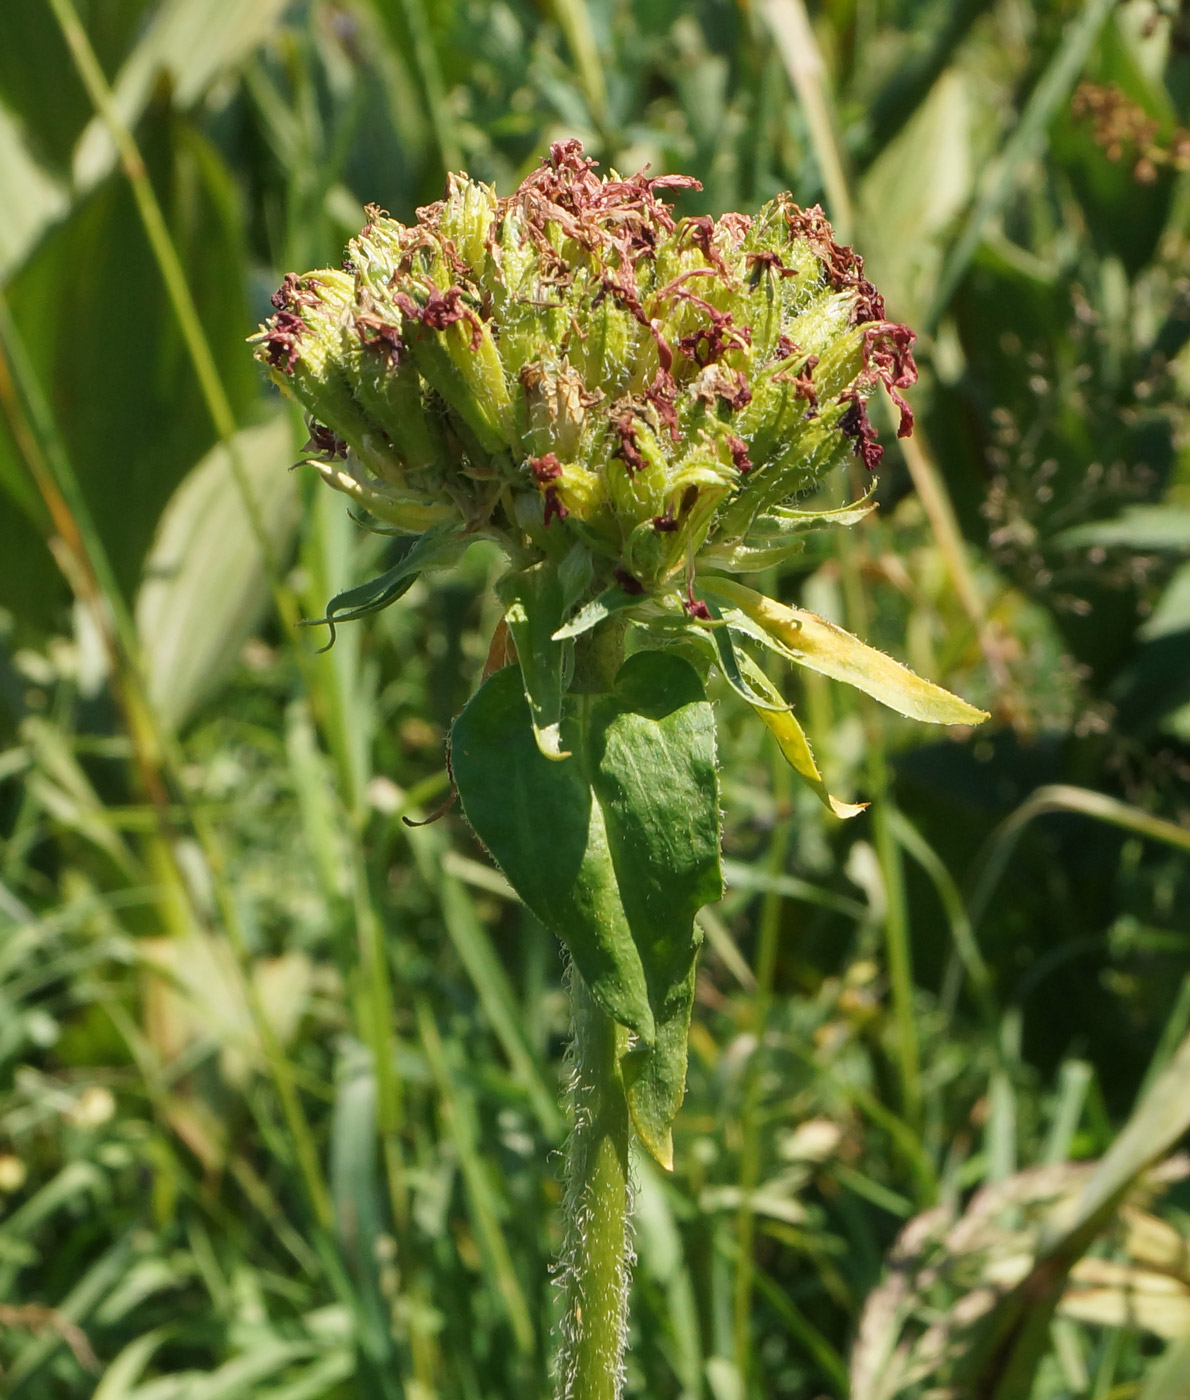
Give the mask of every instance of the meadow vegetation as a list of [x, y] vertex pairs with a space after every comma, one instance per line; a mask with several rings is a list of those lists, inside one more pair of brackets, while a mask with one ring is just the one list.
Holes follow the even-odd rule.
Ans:
[[[896, 444], [889, 416], [875, 513], [852, 531], [809, 534], [804, 552], [757, 580], [765, 592], [842, 624], [993, 715], [979, 730], [927, 731], [809, 673], [781, 677], [835, 794], [872, 807], [842, 822], [794, 781], [770, 737], [729, 685], [715, 685], [728, 893], [705, 911], [686, 1100], [674, 1126], [674, 1173], [639, 1158], [628, 1395], [716, 1400], [780, 1397], [1176, 1400], [1190, 1392], [1190, 1164], [1176, 1154], [1190, 1107], [1190, 88], [1190, 16], [1169, 0], [23, 0], [0, 9], [0, 1393], [15, 1400], [470, 1400], [550, 1394], [567, 1014], [558, 942], [516, 900], [456, 811], [421, 827], [449, 795], [443, 739], [478, 682], [497, 617], [498, 554], [481, 544], [319, 653], [326, 601], [388, 568], [401, 544], [364, 531], [298, 461], [307, 434], [245, 345], [286, 270], [336, 265], [372, 201], [409, 223], [456, 169], [510, 192], [555, 140], [577, 136], [605, 168], [696, 175], [678, 214], [753, 211], [781, 191], [824, 208], [917, 341], [916, 435]], [[858, 460], [813, 499], [842, 506], [871, 484]]]

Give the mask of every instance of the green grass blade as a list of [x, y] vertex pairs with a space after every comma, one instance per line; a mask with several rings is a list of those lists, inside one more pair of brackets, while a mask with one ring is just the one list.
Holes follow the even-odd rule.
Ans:
[[981, 242], [991, 220], [1001, 211], [1013, 192], [1021, 169], [1042, 148], [1052, 119], [1071, 93], [1104, 23], [1117, 7], [1114, 0], [1085, 0], [1080, 13], [1070, 23], [1047, 66], [1032, 91], [1018, 121], [997, 158], [987, 166], [976, 201], [943, 266], [923, 329], [932, 335], [938, 325]]

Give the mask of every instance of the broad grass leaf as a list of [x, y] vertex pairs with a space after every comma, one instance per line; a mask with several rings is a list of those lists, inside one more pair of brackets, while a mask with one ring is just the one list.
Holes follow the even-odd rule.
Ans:
[[48, 227], [65, 213], [69, 201], [60, 184], [40, 166], [29, 151], [18, 125], [4, 107], [0, 105], [0, 189], [5, 192], [5, 217], [0, 223], [0, 282], [11, 275]]
[[1190, 1337], [1184, 1337], [1169, 1348], [1149, 1371], [1142, 1387], [1138, 1393], [1138, 1400], [1182, 1400], [1190, 1391]]
[[1120, 1261], [1088, 1257], [1076, 1262], [1057, 1310], [1061, 1316], [1105, 1326], [1141, 1329], [1170, 1341], [1190, 1333], [1190, 1289], [1185, 1282], [1159, 1271]]
[[362, 1048], [348, 1045], [337, 1067], [330, 1147], [330, 1184], [338, 1241], [355, 1286], [355, 1318], [363, 1348], [376, 1363], [392, 1356], [392, 1340], [379, 1280], [376, 1242], [386, 1224], [377, 1168], [376, 1079], [371, 1057]]
[[1032, 1267], [1022, 1280], [1000, 1298], [980, 1328], [980, 1335], [958, 1376], [960, 1383], [979, 1381], [978, 1395], [993, 1400], [1011, 1400], [1027, 1391], [1049, 1340], [1048, 1325], [1073, 1267], [1108, 1224], [1137, 1182], [1190, 1130], [1190, 1099], [1184, 1090], [1190, 1067], [1190, 1041], [1188, 1037], [1141, 1101], [1088, 1180], [1080, 1196], [1050, 1222]]
[[[181, 725], [201, 700], [220, 683], [256, 623], [267, 597], [267, 580], [262, 559], [225, 450], [220, 446], [208, 453], [182, 482], [163, 514], [147, 559], [135, 611], [151, 701], [171, 728]], [[236, 435], [235, 444], [275, 552], [283, 549], [297, 525], [298, 501], [294, 476], [287, 470], [294, 448], [288, 417], [280, 416]]]
[[1122, 548], [1140, 551], [1166, 551], [1190, 553], [1190, 509], [1169, 504], [1133, 505], [1117, 517], [1076, 526], [1064, 531], [1056, 537], [1056, 544], [1074, 548]]
[[[28, 360], [28, 371], [55, 414], [65, 453], [78, 478], [97, 537], [86, 544], [105, 550], [122, 591], [131, 600], [159, 519], [174, 490], [212, 443], [211, 418], [165, 289], [152, 264], [139, 213], [126, 181], [111, 179], [46, 231], [4, 291]], [[147, 112], [137, 135], [155, 187], [179, 191], [171, 232], [235, 417], [242, 422], [260, 395], [259, 370], [244, 349], [245, 327], [251, 323], [246, 297], [242, 224], [227, 211], [227, 193], [232, 178], [209, 144], [200, 158], [182, 123], [171, 122], [159, 102]], [[15, 608], [28, 632], [61, 626], [55, 612], [66, 589], [48, 551], [30, 558], [27, 523], [14, 513], [0, 511], [0, 605]]]
[[852, 685], [905, 716], [922, 721], [947, 724], [977, 724], [989, 715], [934, 684], [921, 678], [896, 661], [864, 643], [836, 625], [808, 611], [785, 606], [731, 580], [710, 576], [699, 580], [703, 591], [725, 600], [736, 610], [726, 619], [797, 664]]
[[864, 245], [867, 274], [880, 286], [888, 302], [912, 326], [924, 311], [944, 256], [948, 232], [969, 199], [978, 159], [973, 140], [975, 122], [987, 119], [979, 110], [981, 99], [978, 90], [956, 66], [945, 70], [899, 136], [887, 147], [867, 171], [860, 187], [859, 206], [866, 226], [881, 232]]
[[[270, 34], [287, 8], [285, 0], [166, 0], [155, 11], [140, 40], [121, 67], [113, 83], [113, 106], [121, 121], [134, 128], [164, 73], [170, 76], [172, 103], [183, 110], [194, 105], [210, 87], [238, 64]], [[80, 191], [90, 189], [111, 171], [116, 161], [116, 149], [105, 123], [96, 115], [84, 131], [74, 153], [73, 174]]]
[[166, 1341], [170, 1330], [164, 1326], [142, 1334], [126, 1345], [105, 1369], [91, 1400], [127, 1400], [153, 1354]]

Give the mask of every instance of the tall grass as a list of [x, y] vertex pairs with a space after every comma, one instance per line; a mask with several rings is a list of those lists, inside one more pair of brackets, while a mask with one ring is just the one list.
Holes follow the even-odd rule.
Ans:
[[[792, 693], [835, 792], [874, 800], [873, 814], [840, 825], [776, 778], [769, 742], [718, 694], [730, 887], [708, 931], [673, 1177], [640, 1162], [629, 1393], [714, 1397], [922, 1394], [949, 1368], [970, 1395], [1176, 1397], [1185, 1365], [1185, 1191], [1163, 1159], [1182, 1129], [1176, 1083], [1187, 1025], [1188, 505], [1185, 270], [1190, 204], [1184, 173], [1137, 181], [1128, 149], [1113, 162], [1068, 103], [1080, 78], [1114, 85], [1172, 140], [1187, 116], [1183, 23], [1146, 4], [823, 5], [422, 3], [79, 5], [53, 0], [0, 12], [0, 205], [15, 212], [0, 232], [0, 733], [0, 1388], [15, 1399], [544, 1395], [558, 1305], [546, 1267], [557, 1251], [565, 1002], [555, 941], [518, 905], [454, 816], [411, 829], [446, 797], [442, 736], [480, 674], [493, 623], [483, 549], [316, 656], [317, 637], [292, 626], [383, 563], [386, 549], [286, 470], [304, 436], [262, 389], [243, 345], [282, 269], [332, 261], [372, 199], [408, 217], [456, 163], [507, 188], [560, 132], [579, 134], [607, 165], [692, 169], [707, 187], [685, 212], [754, 206], [778, 189], [852, 208], [852, 236], [898, 317], [922, 328], [921, 457], [887, 457], [880, 513], [844, 555], [812, 542], [776, 586], [997, 711], [992, 737], [929, 744], [828, 687]], [[1074, 1281], [1030, 1331], [1019, 1302], [1037, 1268]], [[963, 1332], [951, 1310], [991, 1280], [1005, 1290], [985, 1329]], [[941, 1349], [915, 1378], [892, 1363], [944, 1320]]]

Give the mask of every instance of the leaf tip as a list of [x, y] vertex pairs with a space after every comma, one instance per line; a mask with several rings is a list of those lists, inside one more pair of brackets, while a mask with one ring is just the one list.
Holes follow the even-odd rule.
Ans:
[[556, 722], [540, 727], [535, 727], [534, 732], [538, 747], [543, 756], [553, 761], [560, 761], [571, 757], [571, 752], [561, 748], [561, 740], [560, 723]]

